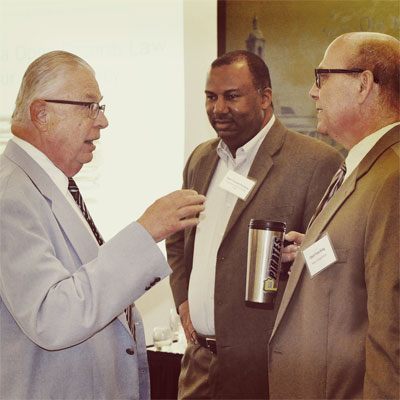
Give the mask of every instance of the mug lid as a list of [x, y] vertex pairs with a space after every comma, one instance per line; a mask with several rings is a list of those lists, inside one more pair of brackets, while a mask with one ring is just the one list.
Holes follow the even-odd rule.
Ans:
[[249, 223], [249, 228], [254, 229], [271, 230], [276, 231], [280, 231], [284, 232], [286, 229], [286, 223], [284, 222], [277, 221], [259, 220], [251, 219]]

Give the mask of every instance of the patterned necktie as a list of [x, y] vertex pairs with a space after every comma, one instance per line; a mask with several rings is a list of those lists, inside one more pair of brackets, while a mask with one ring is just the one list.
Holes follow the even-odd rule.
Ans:
[[105, 243], [101, 235], [97, 229], [89, 213], [81, 195], [78, 187], [76, 183], [73, 178], [68, 178], [69, 183], [68, 184], [68, 189], [81, 210], [83, 215], [88, 223], [97, 241], [100, 246]]
[[338, 170], [334, 176], [329, 186], [320, 202], [317, 207], [316, 210], [309, 223], [307, 229], [308, 230], [316, 218], [326, 205], [343, 183], [344, 178], [346, 174], [346, 165], [344, 160]]
[[[97, 229], [91, 217], [87, 208], [81, 195], [78, 187], [76, 183], [73, 178], [68, 178], [69, 183], [68, 185], [68, 189], [73, 197], [75, 201], [78, 205], [82, 213], [89, 225], [97, 241], [100, 246], [105, 243], [101, 235]], [[125, 312], [129, 327], [134, 337], [135, 337], [135, 325], [134, 325], [132, 309], [133, 305], [125, 309]]]

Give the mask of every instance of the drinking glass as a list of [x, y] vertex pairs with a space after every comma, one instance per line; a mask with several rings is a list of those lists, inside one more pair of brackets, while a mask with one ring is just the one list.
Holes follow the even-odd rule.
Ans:
[[157, 350], [160, 351], [164, 349], [165, 347], [169, 347], [172, 343], [172, 333], [170, 328], [169, 327], [161, 326], [157, 326], [153, 328], [153, 343]]
[[181, 328], [181, 323], [180, 316], [179, 316], [174, 308], [170, 309], [169, 321], [169, 325], [172, 332], [173, 340], [175, 341], [179, 341]]

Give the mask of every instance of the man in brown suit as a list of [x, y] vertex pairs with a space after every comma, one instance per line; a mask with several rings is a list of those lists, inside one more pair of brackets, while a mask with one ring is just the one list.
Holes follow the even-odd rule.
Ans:
[[[206, 83], [206, 109], [211, 123], [220, 138], [198, 145], [185, 166], [183, 187], [195, 189], [207, 196], [205, 213], [201, 214], [198, 229], [187, 229], [183, 235], [176, 235], [167, 242], [168, 260], [173, 270], [171, 286], [189, 344], [183, 359], [179, 387], [179, 398], [238, 399], [268, 398], [267, 363], [267, 345], [274, 322], [278, 305], [287, 280], [287, 274], [281, 276], [275, 308], [270, 310], [246, 307], [245, 299], [248, 224], [251, 218], [284, 221], [289, 229], [304, 231], [313, 212], [342, 158], [334, 149], [316, 140], [286, 129], [273, 113], [271, 85], [267, 66], [258, 56], [245, 51], [238, 51], [224, 55], [213, 62]], [[226, 181], [227, 172], [233, 180], [238, 179], [235, 173], [256, 183], [242, 198], [219, 187], [220, 181]]]
[[[305, 235], [294, 263], [269, 344], [269, 374], [271, 399], [400, 399], [399, 324], [399, 157], [400, 153], [399, 102], [400, 45], [398, 40], [388, 35], [366, 32], [345, 34], [336, 39], [328, 48], [316, 74], [316, 82], [310, 92], [318, 111], [318, 130], [332, 137], [349, 150], [346, 160], [347, 171], [343, 183], [312, 222]], [[336, 260], [328, 262], [315, 261], [325, 254], [327, 259], [330, 248], [336, 253]], [[300, 243], [302, 235], [291, 232], [287, 237]], [[284, 260], [293, 258], [292, 245]]]

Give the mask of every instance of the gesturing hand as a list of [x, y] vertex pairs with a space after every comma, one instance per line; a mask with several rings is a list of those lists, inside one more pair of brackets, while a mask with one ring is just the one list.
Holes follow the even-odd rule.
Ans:
[[196, 215], [205, 209], [203, 204], [205, 200], [205, 196], [199, 194], [193, 190], [186, 189], [175, 191], [155, 201], [151, 206], [147, 208], [143, 215], [137, 220], [150, 234], [156, 242], [163, 240], [174, 233], [181, 230], [198, 224], [199, 220]]

